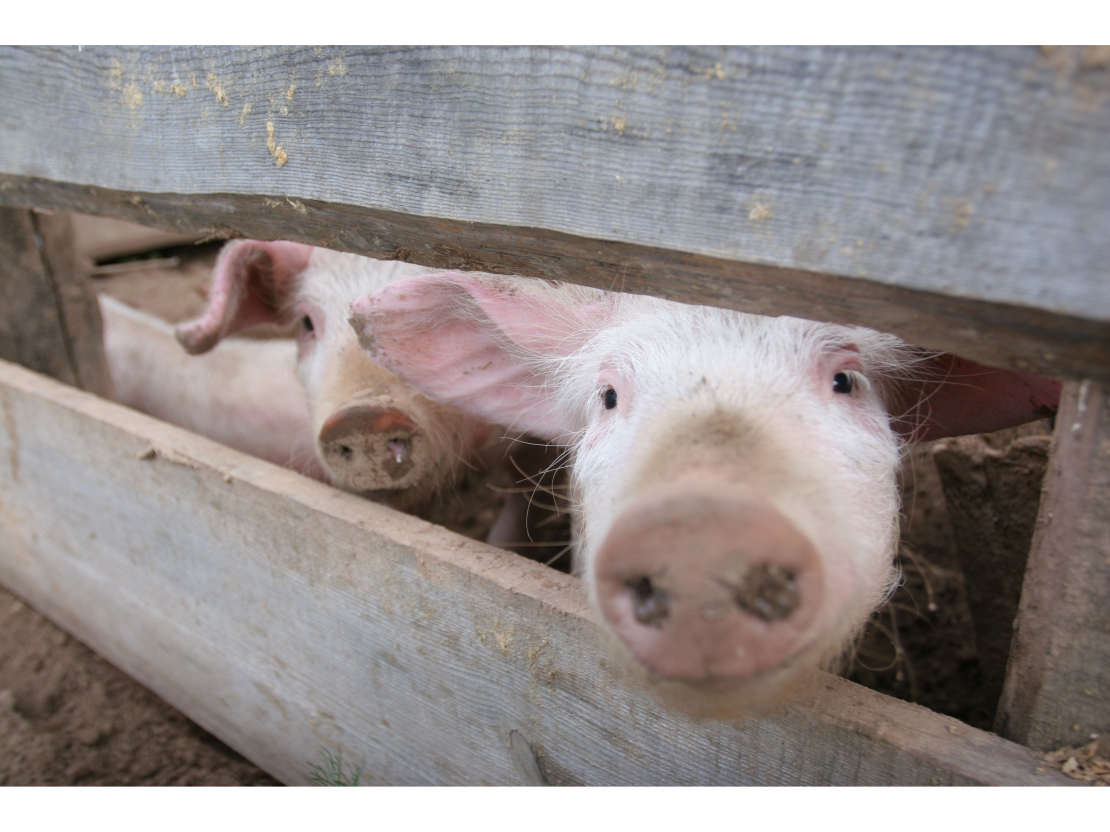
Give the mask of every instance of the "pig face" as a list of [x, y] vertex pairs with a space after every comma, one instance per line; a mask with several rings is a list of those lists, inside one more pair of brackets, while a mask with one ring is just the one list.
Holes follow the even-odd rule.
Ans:
[[[893, 583], [898, 504], [894, 474], [905, 437], [926, 438], [960, 419], [929, 380], [939, 366], [952, 373], [951, 359], [921, 352], [881, 332], [787, 318], [771, 318], [533, 281], [440, 274], [403, 280], [353, 304], [352, 322], [370, 356], [429, 395], [492, 421], [513, 425], [570, 447], [577, 504], [577, 564], [605, 623], [638, 667], [681, 697], [692, 689], [715, 710], [725, 701], [756, 708], [771, 704], [796, 681], [839, 657]], [[1037, 379], [1016, 379], [1037, 394], [1047, 406], [1059, 388]]]
[[400, 278], [425, 273], [426, 269], [399, 262], [388, 262], [291, 243], [242, 240], [230, 243], [221, 253], [214, 272], [208, 307], [201, 317], [178, 327], [177, 338], [189, 353], [204, 353], [221, 339], [259, 322], [294, 323], [297, 335], [297, 368], [307, 396], [317, 456], [330, 483], [411, 510], [427, 501], [435, 491], [456, 478], [491, 435], [488, 424], [417, 394], [406, 384], [367, 359], [347, 322], [349, 300]]

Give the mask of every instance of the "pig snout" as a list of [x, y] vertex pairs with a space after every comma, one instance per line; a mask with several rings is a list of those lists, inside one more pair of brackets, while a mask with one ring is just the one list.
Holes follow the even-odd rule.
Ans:
[[740, 686], [747, 679], [783, 665], [804, 646], [826, 588], [821, 562], [814, 544], [767, 499], [751, 487], [732, 483], [684, 479], [661, 486], [638, 498], [621, 513], [600, 545], [595, 564], [598, 607], [623, 643], [651, 674], [711, 692], [726, 692]]
[[347, 487], [360, 491], [407, 488], [423, 476], [419, 463], [424, 437], [411, 417], [397, 408], [375, 403], [359, 403], [342, 407], [326, 419], [318, 435], [318, 446], [325, 463]]

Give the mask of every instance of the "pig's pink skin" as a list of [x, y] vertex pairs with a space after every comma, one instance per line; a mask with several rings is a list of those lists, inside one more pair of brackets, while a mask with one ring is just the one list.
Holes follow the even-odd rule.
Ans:
[[[309, 408], [309, 435], [315, 438], [315, 455], [329, 482], [407, 510], [420, 510], [437, 491], [455, 481], [482, 456], [494, 433], [490, 424], [430, 400], [367, 359], [347, 321], [350, 300], [401, 278], [426, 273], [429, 269], [397, 261], [384, 261], [291, 243], [238, 240], [225, 247], [217, 262], [206, 310], [198, 319], [178, 326], [178, 339], [191, 353], [204, 353], [229, 335], [261, 322], [294, 322], [297, 330], [296, 367]], [[387, 420], [370, 418], [368, 414], [387, 412], [396, 416]]]
[[[894, 478], [905, 434], [916, 439], [972, 429], [983, 432], [1042, 417], [1042, 407], [1052, 407], [1054, 382], [997, 372], [982, 377], [988, 384], [970, 387], [966, 363], [917, 351], [894, 337], [860, 328], [765, 317], [522, 279], [492, 278], [456, 273], [422, 275], [392, 284], [352, 304], [352, 322], [371, 358], [434, 399], [571, 446], [578, 513], [578, 565], [606, 620], [658, 677], [679, 679], [698, 688], [722, 688], [773, 677], [776, 687], [788, 687], [791, 673], [802, 673], [840, 656], [870, 613], [885, 597], [893, 579], [899, 498]], [[760, 627], [750, 622], [723, 629], [748, 635], [718, 655], [709, 646], [696, 649], [716, 628], [709, 624], [701, 631], [689, 620], [670, 646], [648, 648], [622, 622], [611, 597], [615, 589], [599, 589], [598, 553], [634, 560], [636, 547], [620, 537], [636, 537], [620, 519], [674, 484], [712, 478], [723, 490], [754, 489], [776, 514], [813, 546], [819, 566], [806, 571], [822, 580], [814, 582], [796, 615], [760, 645], [748, 637]], [[704, 578], [716, 568], [699, 563], [695, 535], [674, 560]], [[758, 659], [732, 662], [719, 658], [738, 647]], [[937, 373], [950, 370], [961, 376], [961, 384], [936, 384]], [[667, 650], [691, 650], [696, 660], [667, 655]], [[971, 399], [975, 406], [964, 412], [959, 402]]]
[[286, 241], [271, 241], [236, 240], [229, 243], [222, 249], [213, 273], [213, 280], [209, 290], [207, 308], [201, 317], [178, 327], [176, 333], [177, 339], [189, 354], [201, 354], [213, 348], [221, 339], [238, 333], [254, 325], [273, 321], [275, 317], [275, 299], [293, 294], [295, 278], [307, 268], [313, 247]]
[[[425, 280], [411, 278], [354, 301], [351, 306], [351, 323], [373, 361], [402, 375], [425, 395], [497, 424], [509, 425], [528, 424], [530, 432], [554, 442], [564, 438], [564, 420], [543, 393], [549, 381], [536, 367], [524, 366], [495, 340], [476, 336], [475, 320], [470, 319], [466, 310], [478, 311], [509, 342], [519, 344], [536, 356], [575, 350], [576, 336], [587, 337], [594, 322], [600, 323], [610, 311], [611, 299], [603, 297], [570, 310], [556, 298], [531, 295], [528, 305], [514, 301], [514, 278], [479, 277], [464, 273], [452, 273]], [[390, 340], [389, 355], [377, 355], [376, 327], [385, 326]], [[402, 361], [392, 362], [390, 356], [408, 352]], [[392, 316], [405, 323], [392, 327]]]
[[823, 601], [825, 580], [822, 563], [815, 546], [751, 486], [739, 485], [706, 469], [649, 490], [625, 506], [596, 555], [597, 598], [604, 616], [638, 661], [655, 674], [718, 693], [735, 688], [746, 679], [776, 669], [818, 637], [813, 626]]

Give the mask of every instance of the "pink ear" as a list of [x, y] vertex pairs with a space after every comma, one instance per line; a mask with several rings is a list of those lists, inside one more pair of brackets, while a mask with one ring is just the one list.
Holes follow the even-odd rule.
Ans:
[[292, 293], [295, 283], [294, 278], [306, 268], [313, 247], [297, 243], [282, 241], [267, 242], [250, 240], [236, 240], [223, 247], [215, 266], [206, 310], [199, 318], [179, 325], [176, 330], [176, 338], [191, 355], [207, 352], [222, 339], [259, 323], [275, 321], [284, 302]]
[[570, 354], [588, 338], [612, 308], [610, 303], [598, 295], [567, 293], [548, 284], [524, 278], [477, 277], [463, 273], [439, 273], [404, 279], [352, 303], [351, 322], [370, 358], [433, 399], [462, 409], [487, 421], [531, 432], [550, 441], [564, 440], [578, 428], [574, 414], [566, 411], [553, 394], [543, 360]]
[[913, 442], [960, 435], [989, 432], [1056, 415], [1063, 382], [1032, 374], [992, 368], [949, 354], [942, 354], [931, 361], [930, 376], [928, 380], [902, 392], [898, 407], [904, 415], [894, 421], [896, 429]]

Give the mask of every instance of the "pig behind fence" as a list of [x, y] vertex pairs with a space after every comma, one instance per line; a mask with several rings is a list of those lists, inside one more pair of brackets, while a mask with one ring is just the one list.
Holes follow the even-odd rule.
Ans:
[[902, 448], [909, 442], [991, 430], [1042, 417], [1056, 408], [1060, 384], [1039, 377], [984, 368], [951, 356], [926, 353], [881, 332], [783, 317], [773, 318], [523, 279], [445, 273], [419, 275], [392, 284], [353, 303], [351, 322], [369, 356], [430, 397], [491, 422], [509, 424], [570, 448], [576, 514], [577, 568], [617, 645], [661, 692], [693, 711], [736, 714], [770, 707], [812, 674], [842, 658], [871, 612], [886, 598], [896, 578], [893, 564], [899, 506], [895, 475]]
[[[350, 300], [402, 277], [423, 274], [427, 269], [292, 243], [240, 240], [225, 245], [214, 268], [207, 308], [199, 318], [176, 327], [177, 342], [169, 325], [102, 296], [107, 357], [121, 402], [266, 459], [403, 510], [425, 514], [441, 495], [471, 472], [497, 463], [504, 451], [504, 432], [473, 416], [429, 400], [367, 359], [347, 321]], [[230, 337], [258, 323], [295, 322], [297, 340], [260, 341]]]

